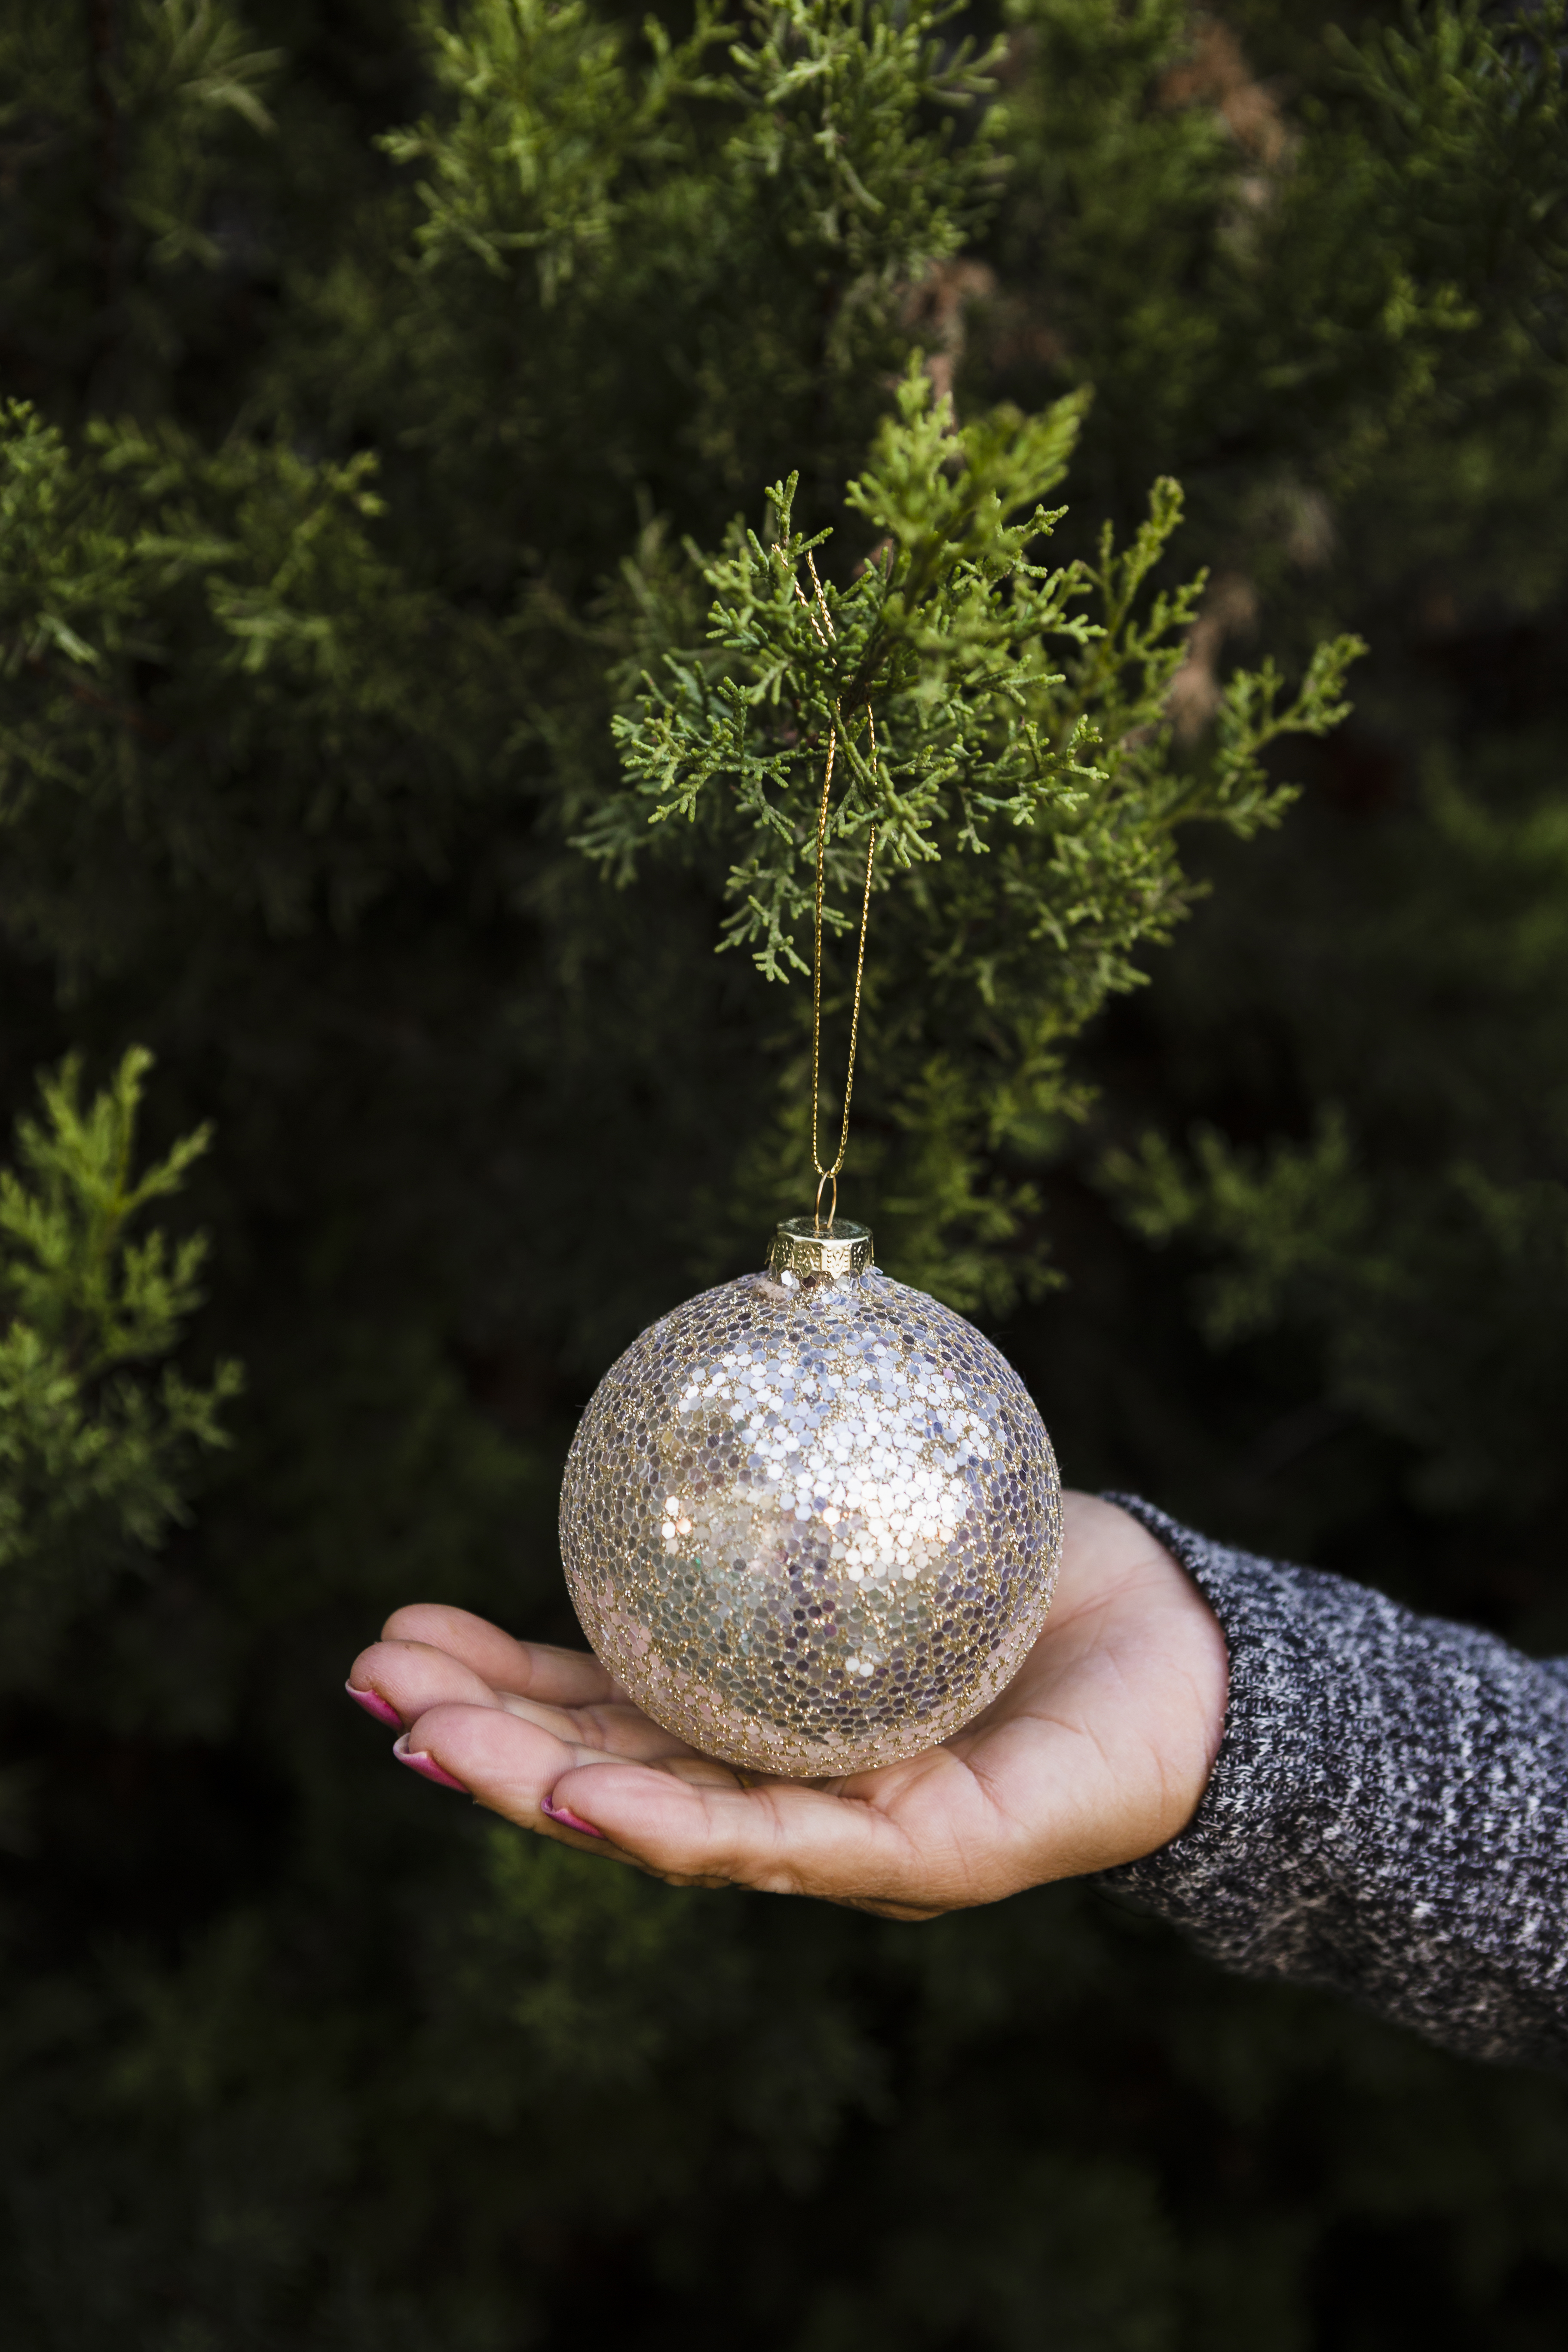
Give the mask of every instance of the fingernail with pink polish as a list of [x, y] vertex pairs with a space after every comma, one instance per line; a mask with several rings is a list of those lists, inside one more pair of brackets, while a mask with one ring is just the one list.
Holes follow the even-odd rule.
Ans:
[[540, 1802], [542, 1811], [550, 1819], [590, 1836], [602, 1838], [605, 1833], [575, 1814], [568, 1808], [552, 1803], [549, 1796], [542, 1796]]
[[379, 1694], [374, 1690], [356, 1687], [351, 1684], [345, 1684], [345, 1688], [351, 1698], [379, 1723], [388, 1727], [401, 1726], [401, 1717], [397, 1711]]
[[397, 1760], [440, 1786], [468, 1793], [464, 1783], [447, 1772], [427, 1752], [412, 1750], [407, 1746], [407, 1733], [394, 1743], [393, 1752]]

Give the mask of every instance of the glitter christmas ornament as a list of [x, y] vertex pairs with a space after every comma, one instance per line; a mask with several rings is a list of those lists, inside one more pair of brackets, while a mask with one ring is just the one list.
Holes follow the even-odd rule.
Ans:
[[[847, 1145], [879, 825], [868, 823], [837, 1155], [826, 1165], [819, 1151], [825, 877], [842, 710], [832, 701], [816, 831], [810, 1150], [818, 1181], [816, 1214], [780, 1225], [763, 1271], [701, 1294], [650, 1327], [608, 1371], [591, 1400], [568, 1455], [561, 1507], [562, 1550], [577, 1617], [600, 1659], [647, 1715], [701, 1751], [738, 1766], [800, 1778], [835, 1777], [919, 1755], [959, 1729], [1006, 1685], [1040, 1633], [1052, 1596], [1060, 1552], [1060, 1488], [1049, 1438], [1024, 1384], [998, 1351], [953, 1310], [876, 1270], [870, 1232], [835, 1216]], [[808, 546], [809, 597], [778, 546], [773, 548], [823, 656], [834, 654], [837, 631]], [[876, 719], [864, 705], [865, 751], [850, 760], [873, 805], [880, 786]]]
[[1060, 1552], [1059, 1482], [1048, 1434], [1024, 1385], [998, 1350], [952, 1308], [878, 1272], [865, 1227], [799, 1218], [779, 1227], [765, 1270], [702, 1293], [645, 1330], [602, 1380], [569, 1452], [560, 1528], [568, 1583], [580, 1621], [599, 1658], [647, 1714], [697, 1748], [738, 1766], [796, 1777], [835, 1776], [912, 1757], [952, 1735], [1002, 1691], [1042, 1631]]

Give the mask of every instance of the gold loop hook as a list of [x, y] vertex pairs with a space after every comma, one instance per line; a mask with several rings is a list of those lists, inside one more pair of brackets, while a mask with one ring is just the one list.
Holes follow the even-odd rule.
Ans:
[[[814, 908], [813, 1031], [811, 1125], [812, 1160], [819, 1178], [816, 1215], [816, 1230], [821, 1232], [821, 1202], [824, 1186], [831, 1182], [833, 1206], [827, 1218], [830, 1231], [837, 1214], [837, 1177], [846, 1160], [861, 1005], [864, 962], [877, 835], [876, 824], [869, 827], [858, 948], [842, 1122], [837, 1155], [827, 1169], [820, 1160], [818, 1135], [821, 1047], [822, 932], [826, 836], [840, 715], [836, 703], [829, 732], [816, 833], [816, 856]], [[816, 599], [808, 599], [797, 578], [792, 576], [795, 594], [806, 610], [816, 635], [825, 648], [836, 635], [832, 616], [810, 550], [805, 554]], [[867, 714], [873, 777], [879, 764], [873, 713], [868, 706]], [[772, 551], [784, 564], [784, 551], [775, 543]]]
[[[814, 964], [811, 1147], [814, 1168], [821, 1180], [836, 1179], [844, 1165], [847, 1153], [862, 998], [863, 972], [877, 836], [875, 824], [869, 828], [856, 965], [845, 1095], [837, 1154], [829, 1167], [825, 1168], [820, 1157], [818, 1136], [821, 1045], [822, 927], [826, 837], [832, 778], [836, 761], [837, 728], [830, 729], [817, 824], [816, 883], [814, 907]], [[874, 773], [878, 757], [873, 716], [867, 711]]]

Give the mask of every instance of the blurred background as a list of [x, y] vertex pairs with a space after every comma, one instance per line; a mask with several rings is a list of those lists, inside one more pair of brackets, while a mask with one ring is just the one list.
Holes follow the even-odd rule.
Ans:
[[0, 29], [0, 1071], [12, 1172], [0, 1193], [1, 2296], [15, 2352], [513, 2352], [630, 2336], [649, 2352], [710, 2332], [758, 2350], [1523, 2352], [1563, 2344], [1568, 2299], [1568, 2098], [1555, 2081], [1455, 2061], [1324, 1996], [1223, 1979], [1159, 1926], [1071, 1885], [920, 1928], [739, 1893], [679, 1894], [518, 1833], [399, 1773], [340, 1685], [392, 1606], [438, 1597], [571, 1641], [552, 1524], [562, 1455], [597, 1373], [662, 1308], [757, 1261], [773, 1216], [805, 1204], [803, 994], [720, 956], [723, 844], [697, 835], [616, 887], [573, 844], [618, 780], [611, 731], [702, 548], [797, 467], [805, 520], [831, 521], [913, 348], [966, 415], [1093, 388], [1053, 553], [1134, 529], [1159, 475], [1187, 495], [1168, 577], [1209, 576], [1168, 711], [1177, 761], [1208, 758], [1230, 668], [1271, 659], [1291, 681], [1326, 633], [1363, 635], [1346, 723], [1279, 760], [1300, 799], [1257, 838], [1184, 832], [1186, 919], [1058, 1008], [1020, 1087], [1013, 1036], [978, 1092], [873, 991], [846, 1210], [878, 1228], [881, 1258], [973, 1313], [1030, 1380], [1073, 1485], [1136, 1489], [1215, 1536], [1335, 1569], [1548, 1654], [1568, 1650], [1568, 152], [1563, 2], [1024, 0], [940, 18], [923, 0], [803, 0], [729, 16], [568, 0], [9, 0]]

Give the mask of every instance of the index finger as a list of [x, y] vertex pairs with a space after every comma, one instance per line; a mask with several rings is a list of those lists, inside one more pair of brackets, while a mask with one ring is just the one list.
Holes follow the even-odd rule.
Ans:
[[[513, 1717], [481, 1709], [438, 1705], [420, 1718], [410, 1737], [484, 1805], [526, 1826], [535, 1826], [542, 1796], [562, 1806], [627, 1858], [663, 1877], [705, 1884], [726, 1883], [847, 1903], [886, 1905], [928, 1913], [986, 1899], [962, 1840], [930, 1823], [918, 1840], [878, 1803], [781, 1780], [746, 1789], [686, 1777], [681, 1770], [587, 1756], [538, 1733], [530, 1738]], [[952, 1775], [969, 1780], [962, 1766], [950, 1759]]]
[[460, 1661], [493, 1687], [550, 1703], [572, 1706], [625, 1697], [625, 1694], [591, 1652], [517, 1641], [490, 1622], [458, 1607], [435, 1603], [409, 1605], [395, 1612], [383, 1627], [383, 1639], [416, 1643], [443, 1651]]
[[599, 1829], [619, 1849], [661, 1876], [703, 1884], [721, 1882], [753, 1889], [925, 1915], [977, 1899], [961, 1858], [918, 1843], [897, 1820], [871, 1801], [781, 1780], [748, 1788], [687, 1780], [675, 1770], [595, 1759], [576, 1762], [562, 1774], [552, 1798]]

